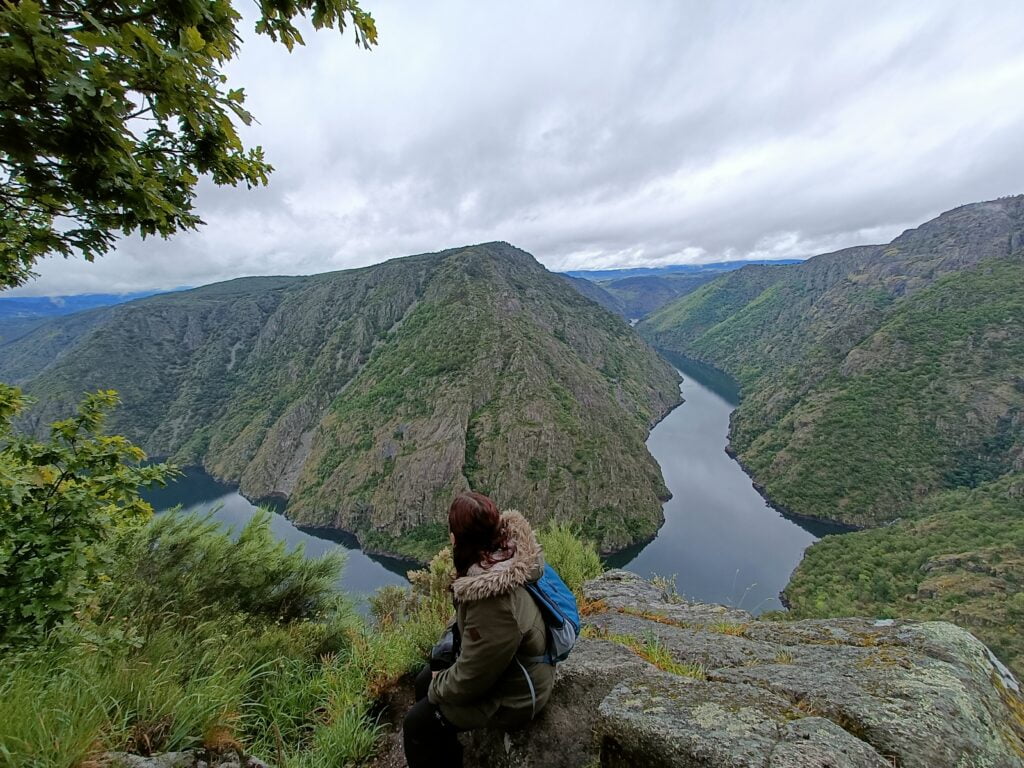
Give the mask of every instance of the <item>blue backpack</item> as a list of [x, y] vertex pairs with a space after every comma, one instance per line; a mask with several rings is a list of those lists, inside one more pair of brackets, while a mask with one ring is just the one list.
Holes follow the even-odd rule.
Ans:
[[532, 597], [540, 610], [546, 626], [547, 634], [547, 650], [544, 656], [528, 659], [528, 661], [554, 664], [565, 660], [573, 648], [580, 630], [580, 618], [575, 597], [551, 565], [546, 565], [543, 575], [537, 582], [527, 583], [525, 587]]
[[566, 659], [573, 648], [580, 630], [580, 621], [577, 604], [573, 594], [551, 565], [546, 565], [544, 572], [538, 581], [524, 585], [541, 612], [546, 627], [547, 643], [546, 653], [542, 656], [521, 659], [517, 656], [515, 660], [526, 679], [531, 695], [532, 707], [531, 720], [536, 714], [536, 691], [532, 679], [523, 662], [555, 664]]

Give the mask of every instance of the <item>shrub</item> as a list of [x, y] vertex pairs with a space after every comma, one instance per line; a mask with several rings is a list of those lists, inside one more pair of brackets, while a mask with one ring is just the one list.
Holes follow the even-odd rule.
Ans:
[[538, 532], [538, 538], [544, 551], [547, 562], [554, 567], [568, 587], [576, 594], [578, 598], [582, 596], [583, 583], [600, 575], [603, 569], [598, 553], [594, 544], [579, 537], [574, 529], [569, 524], [552, 522]]
[[153, 618], [165, 613], [180, 621], [186, 617], [205, 618], [238, 612], [272, 621], [293, 622], [302, 619], [324, 619], [344, 609], [336, 585], [345, 557], [339, 552], [307, 560], [300, 546], [289, 550], [285, 542], [277, 539], [270, 528], [271, 512], [261, 509], [235, 536], [210, 516], [168, 514], [156, 518], [134, 535], [124, 548], [121, 592], [116, 599], [120, 609]]
[[137, 466], [146, 456], [124, 437], [101, 435], [105, 416], [117, 403], [116, 392], [104, 391], [85, 396], [74, 417], [52, 424], [47, 441], [15, 433], [11, 424], [28, 403], [18, 389], [0, 384], [0, 648], [38, 640], [56, 627], [68, 622], [110, 576], [112, 551], [106, 544], [121, 531], [143, 522], [153, 511], [139, 496], [137, 487], [163, 481], [172, 470], [165, 465]]

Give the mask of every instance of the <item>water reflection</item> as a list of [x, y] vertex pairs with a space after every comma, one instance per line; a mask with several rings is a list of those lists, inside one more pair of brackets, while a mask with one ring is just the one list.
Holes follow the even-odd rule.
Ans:
[[644, 576], [675, 576], [678, 591], [695, 599], [738, 606], [754, 613], [782, 608], [778, 596], [808, 546], [822, 535], [847, 529], [822, 523], [807, 523], [792, 521], [766, 504], [738, 463], [725, 453], [730, 414], [738, 402], [738, 388], [732, 379], [713, 368], [676, 357], [669, 358], [684, 377], [681, 388], [685, 402], [653, 429], [646, 446], [659, 463], [673, 498], [664, 505], [665, 523], [653, 540], [606, 558], [609, 566], [627, 568]]
[[[354, 538], [338, 531], [297, 527], [280, 513], [284, 505], [279, 501], [270, 501], [262, 505], [277, 509], [271, 520], [271, 531], [290, 546], [302, 544], [307, 557], [315, 557], [330, 551], [341, 550], [346, 553], [345, 567], [337, 583], [338, 587], [357, 598], [364, 598], [382, 585], [406, 585], [405, 572], [416, 564], [393, 558], [370, 556], [360, 550]], [[183, 475], [166, 487], [149, 490], [143, 494], [158, 513], [164, 513], [180, 505], [182, 513], [205, 514], [213, 510], [215, 519], [227, 526], [238, 530], [251, 519], [258, 507], [241, 495], [234, 487], [217, 481], [200, 468], [193, 467], [185, 470]]]

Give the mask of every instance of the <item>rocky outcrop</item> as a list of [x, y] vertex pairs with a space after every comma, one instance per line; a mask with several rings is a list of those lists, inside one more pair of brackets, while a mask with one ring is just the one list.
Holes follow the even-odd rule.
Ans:
[[150, 756], [144, 756], [121, 752], [106, 753], [97, 763], [104, 768], [268, 768], [267, 764], [256, 758], [249, 756], [241, 756], [234, 752], [219, 754], [208, 754], [206, 750], [185, 750], [174, 752], [168, 752]]
[[552, 702], [530, 727], [515, 733], [480, 732], [467, 736], [467, 766], [498, 768], [655, 766], [890, 768], [1017, 767], [1024, 765], [1024, 705], [1017, 682], [972, 635], [948, 623], [857, 619], [763, 622], [733, 608], [686, 602], [629, 572], [611, 571], [586, 586], [585, 634], [569, 659], [560, 666]]

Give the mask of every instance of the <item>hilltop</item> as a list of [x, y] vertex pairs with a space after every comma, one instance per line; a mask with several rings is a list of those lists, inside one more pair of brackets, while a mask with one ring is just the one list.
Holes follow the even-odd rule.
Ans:
[[501, 242], [397, 259], [371, 267], [307, 277], [246, 278], [54, 319], [0, 349], [0, 378], [22, 385], [41, 402], [32, 411], [36, 429], [67, 409], [84, 389], [113, 388], [124, 402], [110, 422], [110, 431], [127, 435], [150, 453], [184, 464], [202, 464], [214, 477], [239, 483], [246, 496], [288, 498], [287, 514], [300, 524], [353, 531], [370, 550], [426, 557], [445, 540], [444, 509], [453, 494], [469, 486], [493, 494], [502, 506], [530, 509], [534, 521], [569, 520], [609, 551], [652, 536], [662, 521], [660, 500], [667, 494], [658, 467], [643, 445], [651, 425], [679, 400], [677, 375], [621, 320], [580, 295], [528, 254]]

